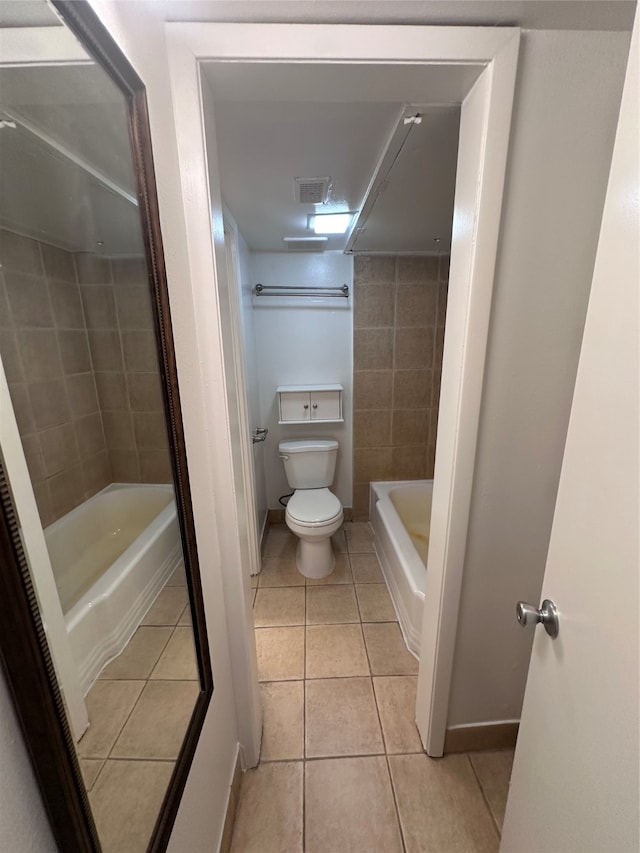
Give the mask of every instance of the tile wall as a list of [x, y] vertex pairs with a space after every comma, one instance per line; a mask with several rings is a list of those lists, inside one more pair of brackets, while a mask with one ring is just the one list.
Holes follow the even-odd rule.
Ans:
[[0, 229], [0, 351], [43, 525], [51, 523], [113, 481], [170, 482], [170, 471], [155, 350], [151, 348], [151, 307], [141, 261], [124, 261], [71, 253]]
[[369, 482], [376, 480], [405, 480], [431, 478], [433, 473], [448, 281], [449, 257], [401, 256], [375, 256], [357, 255], [354, 262], [354, 518], [368, 518]]

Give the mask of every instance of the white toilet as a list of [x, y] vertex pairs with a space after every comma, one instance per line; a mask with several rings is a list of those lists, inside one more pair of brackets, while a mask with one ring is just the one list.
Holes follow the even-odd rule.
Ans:
[[340, 500], [328, 489], [333, 480], [339, 444], [336, 440], [307, 439], [303, 440], [286, 440], [279, 443], [280, 456], [283, 460], [288, 483], [295, 490], [288, 503], [285, 518], [287, 526], [300, 539], [296, 556], [297, 567], [301, 574], [309, 578], [323, 578], [331, 573], [335, 564], [330, 538], [340, 527], [343, 521], [343, 510]]

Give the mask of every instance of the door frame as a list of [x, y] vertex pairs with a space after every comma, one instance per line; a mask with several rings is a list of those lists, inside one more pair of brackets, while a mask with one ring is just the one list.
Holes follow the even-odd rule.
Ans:
[[[204, 124], [213, 127], [212, 111], [203, 96], [200, 63], [214, 61], [231, 62], [411, 65], [479, 65], [483, 69], [462, 104], [455, 205], [429, 552], [416, 713], [416, 720], [426, 752], [435, 757], [443, 753], [472, 488], [489, 323], [520, 38], [520, 28], [280, 24], [169, 23], [165, 26], [191, 276], [207, 285], [211, 298], [196, 311], [199, 335], [211, 337], [213, 328], [218, 330], [216, 351], [212, 340], [209, 350], [213, 363], [207, 367], [214, 382], [224, 387], [224, 358], [221, 330], [220, 289], [227, 288], [218, 162], [207, 153]], [[225, 524], [223, 518], [215, 520], [223, 551], [238, 552], [238, 524]], [[246, 712], [243, 702], [249, 695], [257, 699], [258, 686], [249, 670], [233, 675], [242, 685], [242, 696], [236, 696], [239, 717]], [[227, 499], [234, 482], [230, 458], [216, 476], [216, 505]], [[247, 643], [252, 624], [250, 617], [243, 623], [229, 619], [230, 645]], [[227, 449], [233, 444], [228, 411], [224, 411], [227, 434]]]

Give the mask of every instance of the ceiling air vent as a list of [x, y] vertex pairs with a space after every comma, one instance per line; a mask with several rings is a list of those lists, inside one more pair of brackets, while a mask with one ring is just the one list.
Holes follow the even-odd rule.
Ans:
[[282, 239], [286, 246], [288, 252], [319, 252], [324, 251], [328, 237], [286, 237]]
[[331, 185], [331, 177], [318, 177], [310, 178], [294, 177], [295, 189], [295, 198], [299, 203], [316, 205], [323, 204], [327, 202]]

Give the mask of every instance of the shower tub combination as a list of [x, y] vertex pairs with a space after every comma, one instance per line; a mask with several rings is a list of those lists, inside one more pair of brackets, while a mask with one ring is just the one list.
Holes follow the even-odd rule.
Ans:
[[123, 650], [161, 589], [183, 558], [172, 485], [146, 485], [112, 484], [45, 529], [45, 537], [66, 623], [71, 650], [78, 668], [81, 685], [85, 694], [106, 663]]
[[428, 550], [433, 480], [397, 482], [371, 482], [370, 487], [370, 519], [374, 534], [374, 543], [407, 647], [415, 656], [419, 658], [422, 620], [425, 595], [427, 554]]

